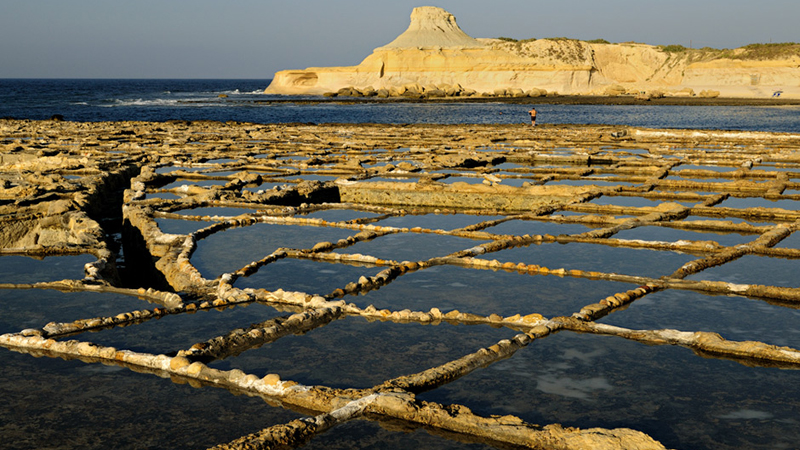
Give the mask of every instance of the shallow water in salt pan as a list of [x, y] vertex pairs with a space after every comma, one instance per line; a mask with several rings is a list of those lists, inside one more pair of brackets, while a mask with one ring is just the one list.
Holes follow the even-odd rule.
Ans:
[[197, 389], [185, 384], [177, 384], [149, 374], [142, 374], [119, 367], [62, 360], [58, 358], [37, 358], [4, 350], [0, 367], [0, 394], [5, 404], [0, 410], [0, 433], [3, 437], [3, 448], [7, 450], [26, 450], [52, 448], [59, 443], [75, 448], [100, 450], [109, 448], [152, 449], [162, 448], [187, 449], [207, 448], [274, 425], [288, 422], [303, 415], [287, 409], [265, 405], [264, 399], [234, 395], [222, 389], [207, 388]]
[[454, 230], [487, 221], [503, 218], [505, 216], [488, 215], [448, 214], [435, 214], [415, 215], [409, 214], [409, 215], [390, 217], [377, 222], [376, 225], [403, 228], [410, 228], [419, 227], [425, 229], [431, 229]]
[[65, 256], [53, 256], [40, 259], [26, 256], [4, 255], [0, 257], [0, 282], [13, 283], [30, 283], [46, 281], [56, 281], [64, 279], [82, 279], [84, 275], [84, 267], [86, 263], [94, 262], [97, 258], [91, 255]]
[[511, 330], [480, 326], [452, 325], [445, 323], [438, 325], [422, 325], [415, 323], [400, 323], [369, 321], [359, 317], [345, 317], [303, 334], [286, 336], [274, 344], [265, 344], [259, 348], [210, 364], [213, 368], [239, 368], [248, 373], [260, 374], [277, 373], [286, 378], [308, 385], [321, 385], [345, 388], [351, 387], [366, 388], [379, 384], [388, 379], [421, 371], [445, 363], [494, 344], [500, 339], [513, 337], [516, 333]]
[[189, 234], [217, 222], [205, 221], [179, 220], [180, 219], [166, 219], [160, 218], [155, 220], [159, 228], [163, 233], [172, 234]]
[[691, 275], [686, 279], [720, 281], [738, 284], [753, 284], [792, 287], [800, 287], [800, 277], [798, 277], [798, 260], [778, 258], [770, 258], [751, 255], [746, 255], [740, 258], [722, 265], [709, 268], [699, 273]]
[[392, 260], [400, 262], [407, 261], [422, 261], [430, 258], [447, 256], [452, 253], [471, 248], [487, 241], [481, 241], [451, 236], [445, 236], [433, 234], [407, 233], [396, 233], [382, 236], [369, 241], [360, 242], [344, 249], [337, 249], [335, 253], [356, 253], [368, 255], [383, 259]]
[[730, 197], [718, 205], [719, 207], [738, 208], [780, 208], [790, 210], [797, 210], [800, 206], [800, 201], [790, 200], [770, 200], [758, 197], [744, 198]]
[[366, 296], [346, 296], [345, 300], [366, 308], [370, 304], [380, 309], [426, 311], [435, 306], [445, 313], [454, 309], [464, 312], [485, 315], [494, 314], [506, 315], [539, 313], [549, 317], [564, 315], [569, 316], [585, 305], [596, 302], [607, 296], [635, 288], [632, 284], [566, 277], [522, 274], [513, 272], [473, 269], [451, 266], [436, 266], [404, 275], [393, 282]]
[[621, 239], [658, 241], [675, 242], [682, 240], [701, 241], [713, 241], [725, 246], [733, 246], [755, 240], [759, 235], [745, 235], [737, 233], [713, 233], [654, 226], [644, 226], [621, 231], [612, 236]]
[[254, 261], [260, 260], [281, 247], [300, 249], [310, 249], [317, 243], [324, 241], [335, 242], [358, 232], [353, 230], [330, 227], [319, 227], [257, 223], [246, 227], [234, 228], [213, 234], [197, 242], [197, 250], [192, 255], [191, 261], [206, 278], [213, 278], [223, 273], [235, 271]]
[[798, 371], [748, 367], [732, 361], [699, 358], [686, 348], [667, 346], [653, 347], [618, 338], [562, 332], [534, 342], [510, 358], [419, 396], [423, 400], [464, 404], [480, 415], [514, 414], [531, 423], [547, 424], [558, 420], [565, 426], [616, 428], [629, 427], [648, 433], [669, 448], [690, 448], [699, 450], [792, 448], [800, 438], [800, 385], [795, 382]]
[[538, 265], [553, 269], [563, 268], [569, 270], [574, 269], [631, 275], [639, 275], [657, 278], [661, 276], [671, 274], [685, 263], [698, 258], [692, 255], [669, 251], [660, 251], [609, 246], [596, 244], [570, 242], [566, 244], [554, 243], [533, 244], [528, 246], [509, 249], [481, 255], [479, 259], [496, 260], [503, 262], [524, 263], [530, 265]]
[[0, 297], [2, 301], [3, 312], [0, 316], [0, 334], [19, 331], [21, 327], [39, 328], [50, 322], [71, 322], [75, 320], [101, 316], [111, 316], [138, 309], [150, 309], [157, 306], [144, 300], [126, 295], [107, 293], [83, 292], [64, 292], [48, 289], [0, 289]]
[[335, 264], [308, 260], [285, 258], [261, 267], [256, 273], [237, 279], [234, 285], [240, 288], [263, 288], [269, 290], [299, 291], [311, 294], [328, 295], [338, 288], [344, 288], [347, 283], [356, 281], [362, 276], [373, 276], [384, 268], [366, 266], [350, 265], [339, 263]]
[[510, 220], [483, 230], [490, 233], [521, 236], [526, 235], [539, 235], [579, 234], [593, 230], [585, 225], [530, 220]]
[[220, 309], [204, 310], [178, 315], [168, 315], [160, 318], [147, 320], [133, 327], [117, 327], [96, 332], [89, 336], [90, 341], [103, 345], [155, 354], [174, 354], [178, 351], [187, 349], [196, 343], [206, 341], [218, 336], [225, 335], [232, 329], [246, 328], [255, 323], [260, 323], [284, 314], [262, 304], [254, 303]]
[[742, 341], [746, 340], [761, 341], [768, 344], [800, 348], [800, 331], [796, 328], [800, 320], [800, 310], [771, 304], [763, 300], [737, 296], [715, 296], [689, 291], [667, 290], [654, 293], [636, 301], [623, 310], [605, 317], [600, 322], [632, 329], [675, 329], [685, 331], [706, 331], [720, 333], [725, 339]]
[[302, 215], [298, 217], [318, 218], [330, 222], [344, 222], [362, 218], [373, 218], [381, 215], [380, 214], [355, 210], [341, 210], [335, 209], [333, 210], [324, 210], [312, 212], [304, 216]]

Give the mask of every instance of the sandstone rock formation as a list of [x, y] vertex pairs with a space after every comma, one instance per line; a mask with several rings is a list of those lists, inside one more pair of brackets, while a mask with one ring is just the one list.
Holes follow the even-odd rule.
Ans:
[[357, 66], [346, 67], [308, 68], [304, 70], [285, 70], [277, 73], [265, 93], [292, 95], [408, 96], [421, 97], [468, 96], [538, 96], [553, 93], [580, 95], [604, 95], [608, 86], [621, 85], [627, 94], [638, 95], [654, 92], [657, 96], [685, 90], [718, 92], [725, 97], [769, 97], [780, 91], [783, 97], [800, 98], [800, 50], [795, 49], [775, 55], [751, 55], [742, 48], [731, 51], [673, 48], [634, 43], [592, 43], [562, 38], [519, 41], [500, 39], [474, 39], [461, 30], [452, 14], [438, 7], [420, 7], [413, 10], [409, 28], [389, 44], [377, 48]]

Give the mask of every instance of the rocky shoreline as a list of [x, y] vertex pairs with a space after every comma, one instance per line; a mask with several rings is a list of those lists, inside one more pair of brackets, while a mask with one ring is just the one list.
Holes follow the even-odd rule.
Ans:
[[339, 97], [321, 97], [273, 99], [248, 101], [255, 104], [276, 104], [285, 103], [308, 104], [326, 103], [335, 104], [380, 103], [423, 103], [427, 102], [480, 103], [535, 104], [582, 105], [661, 105], [686, 106], [800, 106], [800, 98], [763, 98], [723, 97], [710, 98], [696, 97], [672, 97], [652, 98], [644, 100], [631, 96], [592, 96], [570, 95], [558, 95], [539, 97], [458, 97], [436, 98], [404, 98], [400, 97], [388, 98], [361, 97], [357, 98]]

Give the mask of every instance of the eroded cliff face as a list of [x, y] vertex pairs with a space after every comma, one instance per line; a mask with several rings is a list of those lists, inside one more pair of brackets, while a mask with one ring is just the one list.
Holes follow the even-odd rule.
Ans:
[[473, 39], [459, 28], [451, 13], [436, 7], [414, 8], [409, 28], [391, 43], [377, 48], [357, 66], [343, 67], [311, 68], [278, 72], [265, 92], [269, 94], [326, 94], [350, 87], [369, 92], [384, 91], [386, 96], [409, 92], [421, 94], [425, 91], [446, 91], [451, 88], [456, 95], [533, 95], [537, 92], [586, 95], [616, 93], [655, 93], [659, 95], [694, 95], [695, 91], [705, 91], [732, 97], [765, 97], [782, 90], [784, 96], [800, 97], [800, 54], [760, 60], [740, 60], [720, 55], [694, 52], [666, 52], [661, 47], [632, 43], [611, 44], [562, 39], [545, 39], [515, 42], [497, 39]]

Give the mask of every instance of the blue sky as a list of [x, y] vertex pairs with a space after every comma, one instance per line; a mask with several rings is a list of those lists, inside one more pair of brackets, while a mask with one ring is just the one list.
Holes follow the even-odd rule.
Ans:
[[678, 44], [696, 47], [733, 48], [751, 43], [799, 42], [800, 1], [794, 0], [607, 0], [512, 1], [508, 0], [440, 0], [435, 2], [362, 0], [299, 0], [291, 1], [253, 0], [0, 0], [0, 78], [64, 77], [75, 78], [271, 78], [277, 70], [357, 64], [375, 48], [389, 42], [408, 27], [410, 11], [416, 6], [440, 6], [453, 14], [464, 31], [474, 37], [510, 37], [518, 39], [556, 37], [587, 39], [603, 38], [613, 42], [633, 41], [656, 45]]

